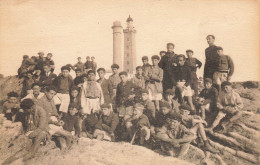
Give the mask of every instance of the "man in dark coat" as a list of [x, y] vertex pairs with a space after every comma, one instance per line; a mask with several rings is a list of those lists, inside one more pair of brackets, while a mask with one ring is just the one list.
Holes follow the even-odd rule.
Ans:
[[217, 69], [219, 59], [219, 55], [217, 53], [217, 47], [214, 43], [215, 39], [215, 36], [213, 35], [208, 35], [207, 38], [206, 38], [209, 45], [209, 47], [205, 49], [205, 56], [206, 58], [204, 70], [204, 79], [207, 78], [213, 79], [213, 75], [214, 73]]
[[166, 91], [168, 89], [172, 89], [172, 88], [175, 83], [175, 81], [173, 77], [173, 73], [172, 72], [177, 65], [177, 54], [175, 54], [173, 50], [174, 50], [174, 44], [172, 43], [167, 43], [167, 51], [165, 56], [162, 56], [162, 57], [158, 65], [159, 65], [159, 67], [163, 69], [163, 91]]

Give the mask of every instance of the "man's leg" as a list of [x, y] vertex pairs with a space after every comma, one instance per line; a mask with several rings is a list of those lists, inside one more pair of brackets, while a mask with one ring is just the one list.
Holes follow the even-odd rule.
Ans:
[[183, 143], [182, 145], [181, 143], [180, 151], [177, 157], [178, 158], [180, 158], [187, 154], [188, 151], [190, 146], [190, 143]]
[[40, 131], [42, 132], [38, 132], [40, 133], [35, 137], [34, 142], [30, 150], [31, 156], [33, 156], [38, 150], [42, 141], [46, 138], [47, 133], [43, 131]]
[[212, 124], [212, 126], [208, 128], [210, 131], [214, 131], [213, 130], [220, 122], [226, 115], [227, 114], [221, 111], [220, 110], [216, 118]]
[[198, 132], [204, 142], [204, 145], [205, 149], [213, 153], [217, 153], [218, 151], [211, 146], [208, 141], [205, 131], [204, 127], [202, 123], [199, 123], [197, 124], [191, 129], [196, 130], [196, 128]]
[[64, 136], [66, 138], [66, 142], [67, 148], [70, 148], [72, 144], [71, 142], [72, 140], [72, 134], [69, 132], [65, 130], [60, 130], [56, 132], [55, 133], [54, 135], [60, 136]]
[[237, 111], [231, 115], [235, 115], [233, 116], [228, 120], [230, 121], [225, 121], [221, 124], [224, 129], [226, 128], [228, 124], [230, 124], [235, 121], [239, 119], [242, 115], [243, 114], [239, 111]]

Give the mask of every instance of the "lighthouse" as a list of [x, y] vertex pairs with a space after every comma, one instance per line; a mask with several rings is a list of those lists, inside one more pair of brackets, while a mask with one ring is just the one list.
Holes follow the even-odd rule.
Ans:
[[133, 19], [129, 16], [126, 21], [127, 25], [126, 29], [123, 30], [124, 34], [124, 71], [126, 71], [131, 74], [135, 72], [136, 64], [137, 66], [136, 55], [136, 46], [135, 37], [136, 31], [134, 26], [133, 25]]
[[122, 36], [121, 35], [122, 31], [122, 27], [120, 22], [119, 21], [115, 21], [114, 23], [113, 21], [113, 27], [112, 25], [113, 33], [113, 62], [114, 64], [118, 64], [121, 69], [123, 68], [121, 54], [121, 40]]

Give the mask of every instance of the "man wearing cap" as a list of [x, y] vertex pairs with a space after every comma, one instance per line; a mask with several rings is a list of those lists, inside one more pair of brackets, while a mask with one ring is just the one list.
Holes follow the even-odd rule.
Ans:
[[71, 68], [75, 71], [77, 69], [79, 69], [82, 73], [85, 72], [85, 64], [82, 62], [81, 57], [79, 57], [77, 58], [78, 62]]
[[207, 125], [206, 121], [202, 119], [198, 116], [194, 115], [190, 115], [191, 109], [187, 104], [183, 104], [180, 106], [180, 110], [182, 117], [181, 123], [191, 131], [195, 135], [199, 134], [202, 139], [204, 143], [204, 149], [213, 153], [217, 153], [218, 151], [212, 147], [209, 143], [205, 132], [204, 125]]
[[24, 55], [23, 58], [23, 60], [21, 65], [18, 70], [18, 75], [20, 78], [24, 76], [25, 76], [26, 72], [31, 71], [33, 71], [35, 67], [36, 63], [32, 60], [30, 59], [28, 55]]
[[214, 44], [215, 40], [215, 36], [213, 35], [208, 35], [206, 38], [207, 41], [209, 45], [209, 47], [205, 49], [205, 58], [204, 75], [204, 80], [205, 78], [209, 78], [213, 79], [213, 75], [214, 73], [217, 69], [218, 64], [219, 56], [217, 52], [217, 46]]
[[151, 125], [153, 125], [155, 121], [156, 113], [155, 105], [154, 104], [149, 98], [149, 91], [146, 89], [142, 89], [142, 97], [144, 108], [144, 112], [143, 112], [148, 118]]
[[117, 114], [113, 112], [113, 110], [110, 104], [106, 104], [106, 103], [101, 105], [102, 113], [101, 117], [95, 127], [96, 127], [96, 130], [94, 132], [94, 137], [97, 137], [98, 140], [102, 140], [115, 141], [115, 133], [114, 135], [115, 130], [117, 127], [119, 123], [119, 118]]
[[55, 68], [55, 64], [53, 60], [52, 59], [53, 54], [52, 53], [48, 53], [45, 59], [44, 64], [46, 64], [50, 66], [51, 68], [51, 72], [53, 73]]
[[32, 99], [26, 99], [21, 102], [21, 107], [23, 110], [27, 120], [26, 121], [26, 127], [25, 132], [26, 130], [26, 134], [30, 139], [34, 139], [31, 147], [29, 152], [24, 158], [24, 160], [34, 157], [35, 153], [37, 152], [40, 147], [40, 143], [46, 139], [47, 138], [49, 129], [48, 124], [49, 119], [47, 114], [45, 110], [41, 107], [35, 105]]
[[216, 88], [212, 86], [212, 80], [210, 78], [206, 78], [204, 81], [204, 84], [205, 88], [200, 92], [199, 97], [200, 98], [197, 98], [196, 104], [197, 104], [201, 112], [201, 116], [203, 120], [207, 119], [208, 115], [206, 115], [206, 112], [212, 116], [212, 114], [215, 114], [217, 111], [216, 107], [218, 99], [218, 93], [219, 93], [217, 89]]
[[192, 91], [190, 86], [191, 82], [191, 71], [189, 66], [185, 65], [185, 56], [181, 54], [177, 56], [178, 64], [178, 65], [173, 72], [174, 72], [174, 76], [176, 81], [175, 86], [176, 84], [177, 96], [179, 100], [182, 104], [184, 97], [188, 98], [187, 99], [188, 103], [191, 107], [195, 114], [195, 108], [192, 101]]
[[158, 131], [155, 135], [155, 138], [161, 141], [161, 149], [165, 152], [171, 156], [175, 156], [179, 158], [181, 158], [187, 153], [190, 146], [190, 142], [196, 138], [196, 137], [193, 132], [188, 129], [183, 125], [181, 123], [181, 115], [176, 113], [176, 114], [170, 116], [166, 119], [165, 123]]
[[33, 92], [28, 94], [23, 98], [20, 100], [22, 101], [26, 99], [31, 99], [36, 103], [38, 100], [39, 99], [43, 97], [44, 95], [44, 93], [40, 92], [41, 90], [41, 85], [38, 83], [34, 83], [33, 82], [32, 87]]
[[161, 100], [159, 103], [160, 107], [160, 111], [156, 114], [155, 122], [153, 126], [157, 128], [161, 128], [165, 123], [167, 118], [171, 118], [170, 117], [175, 115], [178, 114], [174, 112], [171, 108], [170, 104], [168, 102]]
[[40, 76], [38, 75], [43, 74], [43, 65], [45, 61], [44, 52], [39, 52], [38, 54], [39, 56], [36, 62], [35, 70], [37, 75]]
[[[115, 104], [115, 100], [116, 94], [117, 86], [121, 81], [120, 77], [119, 76], [119, 65], [117, 64], [112, 64], [111, 67], [113, 74], [109, 76], [109, 80], [111, 81], [113, 90], [112, 100], [113, 104]], [[113, 107], [115, 107], [114, 105]]]
[[40, 75], [39, 83], [40, 81], [43, 87], [49, 86], [53, 84], [53, 82], [57, 76], [56, 74], [51, 72], [52, 67], [48, 64], [46, 62], [43, 66], [44, 74]]
[[108, 104], [111, 104], [112, 103], [113, 91], [113, 87], [111, 81], [105, 78], [106, 70], [104, 68], [100, 68], [97, 70], [99, 77], [99, 79], [97, 81], [101, 86], [104, 97], [104, 102]]
[[75, 72], [76, 76], [74, 80], [73, 79], [74, 85], [75, 85], [79, 87], [82, 85], [84, 80], [83, 79], [82, 74], [82, 70], [80, 68], [76, 68], [78, 69], [75, 69]]
[[69, 92], [70, 94], [70, 89], [71, 89], [73, 85], [73, 81], [70, 77], [70, 67], [66, 65], [61, 67], [61, 74], [53, 81], [53, 85], [55, 86], [57, 90], [57, 94], [55, 98], [54, 97], [55, 103], [56, 104], [60, 104], [59, 111], [66, 113], [68, 112], [68, 109], [70, 101], [70, 97]]
[[233, 76], [234, 70], [234, 65], [232, 59], [231, 60], [230, 56], [226, 55], [223, 54], [223, 48], [221, 47], [217, 47], [216, 49], [219, 56], [218, 64], [216, 70], [213, 75], [213, 83], [218, 85], [220, 89], [221, 85], [221, 83], [225, 81], [230, 81], [232, 74]]
[[134, 106], [134, 112], [133, 116], [125, 121], [126, 123], [127, 132], [130, 138], [131, 138], [131, 142], [135, 142], [135, 140], [138, 140], [137, 144], [138, 143], [141, 145], [143, 145], [145, 140], [149, 140], [150, 136], [150, 124], [148, 118], [143, 113], [144, 107], [142, 104], [138, 103], [137, 102]]
[[189, 49], [187, 51], [186, 49], [186, 54], [188, 57], [185, 62], [185, 65], [189, 66], [191, 70], [191, 87], [194, 91], [195, 92], [195, 96], [197, 97], [199, 93], [198, 86], [198, 82], [197, 73], [196, 75], [197, 68], [201, 68], [202, 64], [197, 58], [192, 57], [193, 55], [193, 51]]
[[117, 87], [116, 94], [116, 100], [117, 112], [119, 113], [119, 117], [124, 118], [124, 120], [125, 120], [133, 115], [133, 106], [138, 96], [141, 96], [141, 88], [133, 83], [133, 82], [128, 80], [127, 73], [128, 72], [122, 71], [124, 72], [120, 72], [119, 74], [121, 81], [118, 85]]
[[92, 67], [94, 69], [92, 69], [95, 73], [97, 69], [97, 62], [96, 64], [95, 57], [93, 56], [91, 57]]
[[166, 51], [160, 51], [159, 54], [161, 58], [166, 55]]
[[149, 92], [149, 94], [151, 98], [152, 101], [154, 101], [157, 111], [159, 111], [159, 100], [163, 99], [162, 98], [162, 94], [163, 90], [162, 86], [163, 76], [163, 71], [158, 65], [160, 58], [158, 55], [153, 55], [151, 59], [152, 59], [153, 66], [149, 69], [145, 75], [147, 82], [146, 88]]
[[101, 86], [100, 85], [95, 79], [96, 76], [94, 71], [93, 70], [89, 70], [88, 73], [88, 81], [86, 81], [83, 83], [81, 95], [81, 102], [83, 110], [82, 109], [83, 114], [91, 114], [92, 112], [99, 111], [100, 109], [100, 105], [104, 103], [104, 98]]
[[89, 56], [86, 57], [85, 67], [85, 71], [87, 74], [89, 70], [93, 70], [93, 65], [92, 61], [91, 61]]
[[144, 76], [143, 67], [141, 66], [137, 66], [136, 68], [136, 72], [135, 76], [131, 79], [132, 82], [143, 89], [145, 89], [146, 85], [146, 82], [144, 81], [146, 81]]
[[172, 89], [173, 86], [175, 82], [172, 72], [177, 65], [177, 54], [175, 54], [173, 50], [174, 50], [175, 45], [172, 43], [167, 43], [167, 50], [166, 55], [162, 57], [158, 65], [159, 67], [163, 69], [163, 91], [166, 91], [168, 89]]
[[143, 66], [142, 65], [143, 69], [143, 73], [144, 72], [148, 69], [151, 68], [152, 64], [151, 66], [148, 61], [149, 60], [147, 56], [143, 56], [142, 58]]
[[243, 103], [241, 98], [239, 94], [235, 92], [232, 88], [232, 84], [230, 82], [226, 81], [224, 82], [221, 85], [223, 93], [222, 91], [219, 96], [219, 100], [217, 104], [217, 108], [219, 109], [219, 112], [211, 127], [208, 129], [211, 131], [217, 126], [224, 117], [226, 117], [226, 121], [222, 122], [222, 125], [221, 125], [224, 129], [226, 128], [228, 124], [232, 124], [232, 122], [240, 118], [242, 114], [241, 115], [241, 111], [243, 107]]

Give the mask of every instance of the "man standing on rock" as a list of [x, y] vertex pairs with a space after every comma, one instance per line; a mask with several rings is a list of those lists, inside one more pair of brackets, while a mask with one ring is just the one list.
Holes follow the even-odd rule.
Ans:
[[206, 38], [209, 45], [209, 47], [205, 49], [205, 54], [206, 58], [204, 70], [204, 79], [207, 78], [213, 79], [213, 75], [214, 73], [217, 69], [218, 64], [219, 56], [217, 52], [217, 47], [214, 43], [215, 39], [215, 36], [213, 35], [208, 35]]
[[163, 69], [163, 91], [166, 91], [168, 89], [172, 89], [173, 85], [175, 82], [174, 78], [173, 77], [172, 72], [177, 65], [177, 54], [174, 53], [174, 47], [175, 47], [173, 43], [167, 43], [167, 50], [166, 55], [162, 56], [162, 57], [158, 65], [159, 67]]

